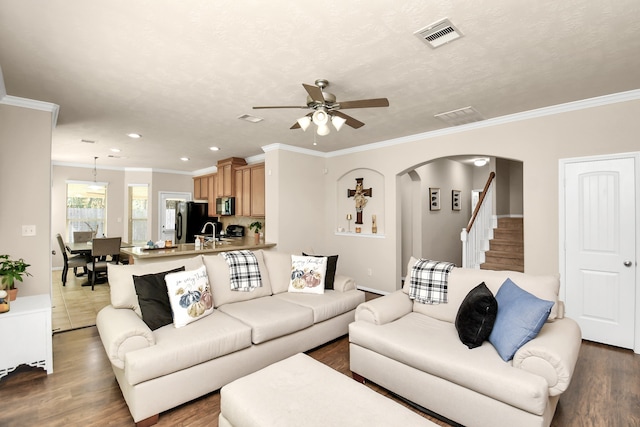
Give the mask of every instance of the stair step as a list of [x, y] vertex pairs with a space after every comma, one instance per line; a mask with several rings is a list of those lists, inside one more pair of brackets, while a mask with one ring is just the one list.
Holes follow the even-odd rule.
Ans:
[[501, 264], [488, 263], [484, 263], [480, 265], [480, 269], [486, 270], [505, 271], [511, 271], [524, 272], [524, 266], [505, 265]]
[[522, 252], [510, 251], [502, 251], [492, 249], [484, 253], [487, 260], [492, 259], [511, 259], [520, 260], [522, 263], [524, 260], [524, 255]]
[[522, 241], [518, 242], [511, 241], [505, 240], [498, 240], [494, 239], [490, 241], [490, 251], [509, 252], [515, 252], [520, 254], [524, 253], [524, 246]]
[[505, 229], [497, 228], [493, 230], [494, 239], [515, 240], [523, 240], [523, 231], [515, 229]]
[[498, 228], [505, 229], [522, 229], [523, 227], [523, 218], [512, 218], [506, 217], [508, 218], [498, 218]]

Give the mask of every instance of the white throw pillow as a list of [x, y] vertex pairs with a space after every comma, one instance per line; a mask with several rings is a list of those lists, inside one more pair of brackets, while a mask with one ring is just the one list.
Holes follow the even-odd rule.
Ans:
[[324, 294], [324, 286], [327, 264], [327, 257], [302, 256], [292, 255], [292, 264], [290, 281], [288, 291], [291, 292], [320, 294]]
[[205, 266], [203, 266], [195, 270], [167, 274], [165, 279], [173, 316], [174, 327], [179, 328], [199, 319], [205, 317], [213, 312], [213, 300]]

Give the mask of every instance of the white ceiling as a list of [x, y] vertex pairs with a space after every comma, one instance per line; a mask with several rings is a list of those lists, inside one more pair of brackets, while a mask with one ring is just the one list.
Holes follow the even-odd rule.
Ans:
[[[53, 134], [52, 160], [92, 165], [94, 156], [99, 156], [98, 166], [152, 168], [190, 172], [211, 167], [221, 158], [260, 155], [262, 146], [280, 143], [327, 152], [447, 127], [433, 115], [471, 105], [486, 119], [558, 104], [640, 88], [640, 0], [478, 0], [474, 1], [412, 0], [397, 2], [386, 0], [271, 1], [205, 0], [0, 0], [0, 62], [8, 95], [55, 103], [60, 106], [58, 124]], [[255, 105], [305, 105], [306, 95], [301, 83], [313, 84], [317, 78], [327, 78], [338, 101], [388, 97], [390, 108], [355, 109], [344, 111], [367, 125], [357, 130], [346, 127], [314, 141], [314, 132], [288, 129], [307, 109], [251, 110]], [[465, 36], [434, 51], [412, 33], [447, 16]], [[265, 119], [256, 125], [236, 118], [246, 113]], [[142, 133], [143, 139], [133, 140], [125, 135], [130, 132]], [[119, 158], [109, 158], [111, 148], [120, 148]], [[208, 150], [213, 144], [222, 148], [217, 154]], [[190, 157], [190, 162], [179, 161], [180, 156]]]

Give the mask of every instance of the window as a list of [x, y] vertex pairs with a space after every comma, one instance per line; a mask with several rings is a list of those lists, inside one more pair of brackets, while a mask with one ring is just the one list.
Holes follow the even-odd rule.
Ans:
[[128, 235], [131, 243], [139, 243], [149, 241], [148, 228], [148, 185], [130, 185], [129, 188], [128, 200], [129, 210], [129, 224]]
[[106, 235], [107, 186], [105, 184], [97, 185], [92, 182], [77, 182], [67, 181], [67, 200], [66, 219], [67, 241], [73, 241], [73, 231], [92, 231], [98, 236]]

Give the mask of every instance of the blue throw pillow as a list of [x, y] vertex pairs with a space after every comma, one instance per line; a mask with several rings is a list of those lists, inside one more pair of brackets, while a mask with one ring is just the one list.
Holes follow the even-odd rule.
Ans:
[[540, 299], [519, 287], [508, 278], [502, 285], [496, 295], [498, 306], [497, 315], [489, 340], [496, 349], [503, 360], [507, 361], [511, 360], [518, 349], [532, 339], [536, 337], [549, 315], [554, 302]]

